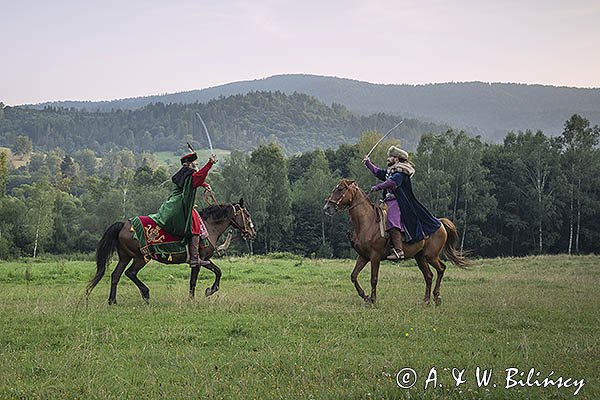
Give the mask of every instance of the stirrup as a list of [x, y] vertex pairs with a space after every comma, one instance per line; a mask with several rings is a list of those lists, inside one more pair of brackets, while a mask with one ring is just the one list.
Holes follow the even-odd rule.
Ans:
[[392, 248], [393, 254], [391, 254], [385, 259], [395, 261], [401, 261], [405, 259], [405, 255], [403, 250], [398, 250], [394, 248]]

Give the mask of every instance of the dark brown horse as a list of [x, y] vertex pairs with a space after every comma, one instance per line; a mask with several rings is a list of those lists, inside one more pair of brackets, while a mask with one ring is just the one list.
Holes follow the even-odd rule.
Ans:
[[[130, 221], [119, 221], [108, 227], [98, 245], [96, 255], [96, 262], [97, 270], [95, 275], [90, 281], [87, 287], [88, 296], [102, 278], [112, 254], [116, 250], [119, 259], [111, 277], [111, 287], [108, 302], [112, 304], [116, 304], [117, 285], [123, 273], [136, 284], [144, 300], [148, 303], [150, 298], [149, 289], [136, 275], [148, 262], [141, 253], [138, 241], [134, 239]], [[200, 258], [208, 261], [215, 251], [214, 246], [218, 241], [223, 232], [230, 226], [238, 229], [247, 240], [253, 238], [256, 234], [250, 215], [243, 205], [243, 199], [238, 203], [219, 205], [214, 205], [204, 209], [201, 213], [209, 233], [209, 239], [210, 245], [200, 250]], [[221, 271], [211, 260], [209, 264], [204, 266], [215, 274], [215, 280], [212, 286], [205, 290], [205, 295], [209, 296], [219, 290]], [[193, 298], [195, 294], [195, 289], [200, 266], [191, 268], [189, 296]], [[187, 262], [187, 255], [173, 256], [171, 260], [161, 260], [160, 262], [167, 264], [179, 264]], [[126, 269], [133, 258], [133, 263]]]
[[[324, 212], [331, 216], [336, 211], [348, 211], [353, 227], [351, 242], [358, 255], [351, 279], [359, 295], [366, 302], [373, 305], [376, 301], [376, 291], [380, 262], [389, 252], [387, 239], [381, 236], [379, 225], [377, 221], [376, 209], [362, 189], [352, 180], [342, 179], [336, 186], [326, 201]], [[458, 266], [462, 267], [469, 264], [463, 254], [454, 248], [459, 236], [456, 227], [449, 219], [440, 218], [442, 225], [440, 229], [422, 241], [410, 244], [404, 243], [405, 259], [415, 258], [424, 278], [426, 286], [425, 290], [424, 303], [429, 305], [433, 274], [429, 267], [433, 266], [437, 272], [436, 284], [433, 292], [435, 305], [441, 305], [440, 286], [446, 267], [439, 257], [441, 253], [453, 263]], [[358, 282], [358, 275], [370, 260], [371, 264], [371, 296], [366, 295]]]

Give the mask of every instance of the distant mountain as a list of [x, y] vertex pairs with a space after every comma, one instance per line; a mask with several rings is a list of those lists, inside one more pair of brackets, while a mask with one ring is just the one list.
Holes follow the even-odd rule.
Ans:
[[313, 96], [326, 104], [338, 103], [357, 113], [368, 114], [380, 112], [398, 115], [409, 115], [421, 120], [445, 124], [479, 134], [488, 140], [499, 141], [511, 130], [539, 129], [550, 135], [561, 134], [564, 122], [575, 112], [588, 119], [593, 124], [600, 124], [600, 88], [591, 89], [503, 83], [486, 83], [478, 82], [417, 85], [391, 85], [375, 84], [347, 79], [309, 75], [277, 75], [265, 79], [236, 82], [205, 89], [178, 93], [100, 102], [55, 102], [39, 104], [34, 107], [55, 106], [81, 108], [91, 110], [136, 109], [151, 103], [205, 103], [211, 99], [256, 91], [279, 91], [289, 94], [296, 92]]
[[[280, 144], [288, 155], [318, 148], [335, 148], [344, 143], [354, 143], [364, 131], [374, 130], [384, 132], [396, 124], [401, 117], [377, 112], [368, 116], [355, 114], [340, 104], [326, 105], [311, 96], [298, 93], [287, 95], [281, 92], [253, 92], [243, 95], [234, 95], [211, 100], [206, 103], [172, 104], [155, 103], [133, 110], [92, 111], [62, 108], [48, 105], [41, 110], [24, 107], [6, 107], [0, 119], [0, 145], [10, 146], [18, 135], [28, 135], [36, 148], [49, 149], [59, 147], [69, 152], [87, 147], [101, 154], [112, 149], [128, 148], [137, 151], [181, 151], [186, 141], [191, 141], [201, 148], [208, 147], [201, 124], [194, 113], [200, 113], [208, 127], [214, 146], [224, 149], [249, 151], [261, 143], [274, 141]], [[415, 150], [422, 133], [445, 131], [448, 127], [408, 118], [393, 134], [407, 150]]]

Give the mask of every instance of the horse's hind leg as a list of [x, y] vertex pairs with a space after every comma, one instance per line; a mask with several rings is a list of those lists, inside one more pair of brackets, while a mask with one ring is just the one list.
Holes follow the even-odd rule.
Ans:
[[126, 254], [123, 251], [119, 250], [118, 251], [119, 260], [111, 276], [111, 285], [109, 297], [108, 301], [109, 305], [117, 304], [116, 296], [117, 290], [117, 286], [119, 282], [120, 278], [128, 264], [131, 262], [132, 257]]
[[217, 291], [219, 290], [220, 281], [222, 273], [219, 267], [215, 265], [211, 260], [209, 264], [203, 266], [213, 272], [215, 275], [215, 279], [212, 286], [208, 288], [206, 288], [205, 292], [205, 296], [207, 297], [213, 294]]
[[437, 306], [441, 305], [441, 301], [440, 290], [441, 283], [446, 267], [444, 263], [437, 257], [432, 260], [428, 260], [431, 265], [436, 269], [437, 273], [436, 283], [433, 292], [434, 297], [434, 301]]
[[137, 277], [137, 273], [148, 263], [142, 258], [136, 258], [133, 263], [125, 272], [128, 278], [135, 283], [138, 288], [140, 292], [142, 297], [146, 303], [149, 303], [150, 296], [149, 293], [149, 288]]
[[364, 268], [368, 262], [368, 260], [364, 258], [359, 255], [356, 260], [355, 266], [351, 274], [351, 280], [354, 285], [359, 296], [367, 302], [367, 297], [364, 292], [358, 281], [358, 275]]
[[433, 274], [429, 267], [427, 259], [421, 252], [415, 255], [415, 259], [423, 275], [425, 282], [425, 295], [423, 301], [426, 305], [430, 304], [430, 297], [431, 289]]

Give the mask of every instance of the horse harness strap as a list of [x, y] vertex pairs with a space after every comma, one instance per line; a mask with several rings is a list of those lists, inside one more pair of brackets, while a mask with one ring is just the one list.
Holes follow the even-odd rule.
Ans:
[[[357, 183], [351, 183], [353, 184], [347, 186], [345, 191], [344, 192], [339, 198], [336, 202], [331, 198], [331, 194], [326, 201], [331, 203], [334, 204], [339, 210], [339, 205], [344, 198], [346, 194], [351, 188], [353, 186], [359, 187], [355, 184]], [[361, 204], [365, 201], [368, 200], [368, 196], [362, 199], [362, 200], [355, 204], [350, 206], [344, 210], [350, 210]]]
[[244, 234], [248, 234], [248, 232], [245, 212], [244, 214], [243, 209], [240, 205], [234, 204], [236, 205], [232, 205], [232, 206], [234, 210], [234, 216], [236, 216], [240, 213], [241, 213], [243, 226], [240, 227], [232, 218], [229, 219], [232, 226]]
[[220, 205], [219, 204], [214, 195], [214, 193], [212, 190], [208, 190], [206, 187], [203, 194], [206, 204], [211, 205], [208, 195], [209, 193], [212, 198], [213, 202], [212, 204], [216, 205]]
[[383, 204], [377, 205], [373, 208], [375, 208], [376, 217], [376, 221], [379, 227], [379, 230], [381, 237], [385, 238], [386, 236], [386, 228], [387, 212], [387, 208], [384, 202]]

